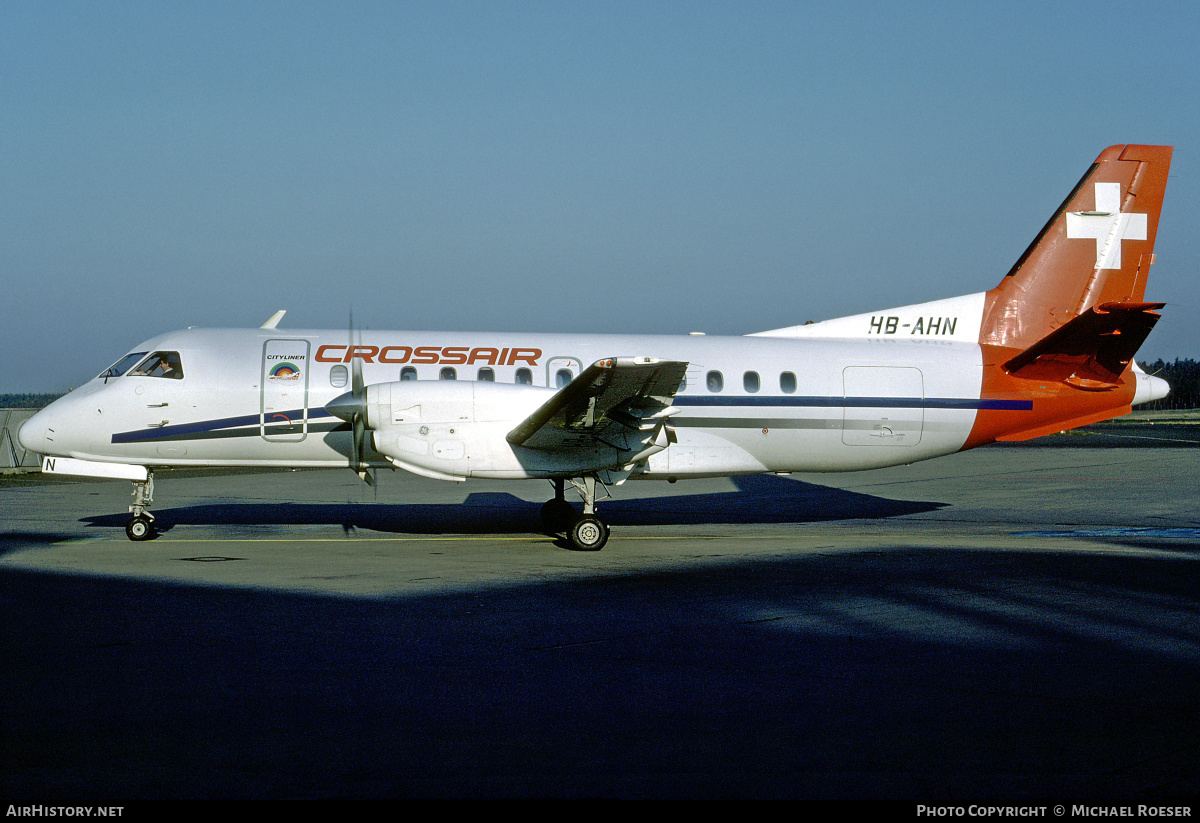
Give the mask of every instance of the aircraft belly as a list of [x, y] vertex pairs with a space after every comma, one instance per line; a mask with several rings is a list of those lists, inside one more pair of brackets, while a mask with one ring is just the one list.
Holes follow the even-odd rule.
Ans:
[[794, 417], [725, 418], [691, 419], [686, 426], [675, 426], [677, 442], [649, 461], [647, 474], [653, 476], [718, 476], [732, 473], [861, 470], [914, 462], [960, 450], [974, 423], [976, 412], [972, 409], [937, 409], [925, 408], [917, 442], [899, 443], [879, 437], [854, 446], [846, 442], [844, 417], [841, 409], [816, 410]]
[[[299, 441], [264, 441], [261, 436], [244, 438], [239, 441], [198, 441], [188, 446], [187, 457], [201, 462], [225, 465], [317, 465], [346, 466], [350, 449], [348, 445], [340, 450], [331, 448], [324, 438], [311, 436]], [[349, 443], [348, 434], [344, 439]]]

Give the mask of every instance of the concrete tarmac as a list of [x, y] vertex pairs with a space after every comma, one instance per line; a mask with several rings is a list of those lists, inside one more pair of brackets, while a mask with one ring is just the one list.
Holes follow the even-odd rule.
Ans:
[[130, 483], [10, 479], [0, 487], [0, 658], [3, 662], [1, 797], [78, 802], [149, 798], [602, 797], [763, 797], [900, 799], [923, 803], [1054, 800], [1070, 803], [1192, 801], [1200, 795], [1200, 466], [1196, 444], [1163, 436], [1139, 449], [1061, 439], [1047, 447], [992, 447], [920, 464], [864, 473], [627, 484], [600, 505], [614, 532], [603, 552], [585, 554], [538, 530], [538, 508], [552, 493], [548, 482], [446, 484], [388, 472], [370, 489], [348, 471], [157, 475], [154, 509], [163, 533], [154, 541], [132, 544], [123, 533]]

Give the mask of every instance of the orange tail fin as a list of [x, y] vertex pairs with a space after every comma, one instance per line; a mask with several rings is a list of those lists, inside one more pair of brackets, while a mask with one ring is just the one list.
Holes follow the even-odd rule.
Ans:
[[1106, 148], [1001, 283], [985, 295], [980, 337], [983, 360], [982, 398], [1013, 402], [1011, 407], [982, 408], [964, 448], [998, 440], [1021, 440], [1126, 414], [1137, 396], [1138, 377], [1130, 367], [1135, 353], [1156, 322], [1161, 304], [1143, 302], [1172, 151], [1170, 146], [1122, 145]]
[[999, 285], [987, 293], [980, 343], [1024, 350], [1090, 309], [1105, 303], [1142, 303], [1173, 149], [1165, 146], [1117, 145], [1104, 151]]

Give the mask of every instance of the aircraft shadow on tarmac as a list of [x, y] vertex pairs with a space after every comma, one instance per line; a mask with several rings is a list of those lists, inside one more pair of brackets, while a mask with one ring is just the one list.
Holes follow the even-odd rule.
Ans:
[[[434, 504], [378, 503], [241, 503], [233, 502], [155, 509], [157, 529], [164, 532], [176, 525], [232, 525], [237, 526], [342, 525], [347, 531], [358, 528], [397, 533], [432, 534], [494, 534], [543, 532], [538, 514], [543, 503], [524, 500], [508, 493], [484, 492], [469, 494], [462, 503]], [[732, 492], [605, 500], [597, 507], [611, 526], [802, 523], [832, 520], [885, 518], [936, 510], [949, 504], [895, 500], [774, 476], [766, 475], [731, 478], [738, 489]], [[95, 527], [123, 528], [129, 517], [125, 513], [82, 518], [82, 522]]]

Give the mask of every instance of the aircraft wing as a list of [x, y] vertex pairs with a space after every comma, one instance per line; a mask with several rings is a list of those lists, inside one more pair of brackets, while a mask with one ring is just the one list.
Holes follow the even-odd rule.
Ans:
[[662, 360], [648, 357], [608, 358], [595, 362], [511, 431], [506, 438], [511, 445], [539, 449], [566, 449], [595, 445], [597, 439], [624, 450], [638, 451], [637, 443], [645, 444], [660, 438], [666, 416], [676, 411], [670, 404], [685, 377], [687, 362]]

